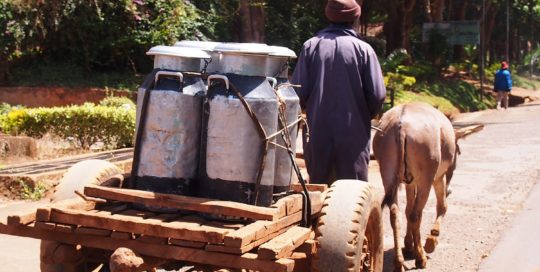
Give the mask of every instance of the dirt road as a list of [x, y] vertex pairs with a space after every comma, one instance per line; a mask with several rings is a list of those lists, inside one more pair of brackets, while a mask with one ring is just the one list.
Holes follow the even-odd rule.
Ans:
[[[490, 256], [492, 249], [512, 226], [514, 220], [523, 208], [524, 202], [532, 188], [540, 179], [540, 138], [537, 133], [540, 129], [540, 104], [522, 106], [500, 111], [491, 110], [477, 113], [461, 115], [457, 120], [457, 124], [480, 123], [486, 124], [483, 130], [460, 141], [462, 154], [459, 158], [458, 166], [452, 182], [453, 192], [449, 199], [449, 209], [442, 226], [439, 246], [435, 252], [429, 255], [428, 266], [422, 271], [477, 271], [481, 263]], [[39, 244], [37, 240], [0, 235], [0, 271], [38, 271], [38, 254]], [[392, 271], [393, 257], [392, 240], [387, 208], [384, 212], [385, 242], [385, 271]], [[422, 234], [427, 234], [435, 215], [434, 198], [433, 193], [424, 212], [424, 223], [422, 227]], [[381, 182], [374, 162], [369, 180], [376, 185]], [[0, 211], [13, 208], [0, 201]], [[414, 271], [414, 260], [408, 260], [405, 265]], [[531, 221], [540, 222], [540, 217]], [[522, 247], [533, 246], [526, 243]], [[503, 252], [500, 256], [508, 256]], [[399, 196], [404, 196], [402, 191]]]
[[[477, 271], [485, 258], [489, 258], [491, 251], [501, 238], [506, 236], [506, 230], [511, 227], [518, 213], [522, 210], [524, 202], [532, 188], [540, 179], [540, 138], [537, 133], [540, 129], [540, 104], [517, 107], [499, 111], [495, 110], [463, 115], [457, 120], [456, 124], [479, 123], [486, 125], [483, 130], [464, 139], [459, 142], [462, 153], [458, 160], [458, 166], [452, 181], [453, 192], [448, 199], [449, 208], [442, 227], [439, 245], [434, 253], [430, 254], [426, 269], [417, 271]], [[392, 271], [394, 254], [388, 208], [384, 210], [385, 243], [385, 271]], [[490, 267], [495, 268], [505, 257], [510, 264], [517, 259], [508, 259], [517, 252], [531, 250], [537, 253], [536, 245], [526, 241], [518, 248], [507, 248], [498, 253], [501, 259], [494, 260]], [[422, 230], [422, 236], [427, 234], [435, 217], [435, 206], [433, 192], [424, 212]], [[381, 180], [375, 172], [370, 178], [370, 182], [377, 184]], [[414, 259], [406, 262], [406, 268], [415, 271]], [[528, 220], [540, 224], [540, 217]], [[404, 191], [400, 191], [400, 199], [404, 200]], [[510, 249], [514, 254], [504, 254]], [[516, 271], [538, 271], [517, 269]], [[489, 270], [485, 271], [508, 271], [508, 270]], [[516, 226], [518, 234], [521, 226]], [[406, 222], [404, 216], [401, 222]], [[400, 209], [404, 210], [403, 203]], [[514, 268], [521, 267], [516, 264]]]

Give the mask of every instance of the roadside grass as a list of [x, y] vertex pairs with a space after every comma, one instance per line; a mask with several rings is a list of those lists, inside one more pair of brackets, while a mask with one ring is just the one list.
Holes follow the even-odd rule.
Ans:
[[41, 199], [45, 196], [45, 194], [47, 191], [47, 187], [42, 183], [38, 183], [33, 186], [32, 186], [28, 184], [22, 180], [18, 180], [19, 183], [21, 187], [20, 193], [20, 197], [24, 200], [28, 200], [37, 201]]
[[463, 112], [469, 112], [491, 108], [495, 105], [495, 101], [492, 96], [486, 95], [481, 99], [479, 95], [479, 90], [474, 86], [462, 80], [448, 79], [440, 79], [429, 82], [425, 81], [417, 83], [412, 91], [408, 91], [398, 90], [395, 95], [395, 104], [401, 104], [415, 101], [420, 102], [424, 102], [432, 105], [442, 111], [445, 115], [450, 116]]
[[515, 74], [513, 76], [512, 74], [513, 80], [513, 84], [516, 86], [521, 87], [526, 89], [537, 90], [537, 89], [540, 84], [540, 83], [538, 80], [529, 78], [530, 77]]
[[16, 86], [21, 86], [34, 87], [39, 86], [62, 87], [74, 88], [87, 87], [102, 88], [106, 89], [134, 91], [142, 82], [145, 76], [137, 74], [123, 71], [106, 71], [102, 72], [88, 71], [81, 67], [67, 63], [43, 63], [38, 65], [22, 65], [19, 67], [16, 66], [12, 68], [12, 76], [11, 85]]

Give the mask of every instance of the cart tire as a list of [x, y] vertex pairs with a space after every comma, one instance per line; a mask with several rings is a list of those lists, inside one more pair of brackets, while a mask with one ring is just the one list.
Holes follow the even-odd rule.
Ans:
[[[70, 167], [64, 175], [56, 187], [50, 202], [56, 202], [77, 197], [74, 190], [82, 191], [86, 185], [102, 185], [106, 181], [117, 175], [121, 175], [122, 171], [115, 165], [107, 161], [101, 160], [86, 160], [77, 163]], [[83, 262], [76, 264], [49, 264], [43, 261], [43, 257], [46, 255], [46, 251], [54, 250], [62, 244], [56, 241], [42, 240], [40, 248], [40, 268], [42, 272], [59, 272], [82, 271], [92, 271], [90, 267], [98, 266]]]
[[53, 195], [51, 201], [55, 202], [72, 198], [78, 197], [74, 192], [75, 190], [82, 191], [85, 186], [90, 185], [101, 185], [114, 176], [122, 174], [122, 171], [115, 165], [110, 162], [103, 160], [85, 160], [75, 164], [69, 168], [60, 181], [60, 182], [56, 187]]
[[318, 244], [318, 249], [312, 262], [312, 271], [328, 272], [363, 271], [382, 271], [383, 259], [383, 238], [380, 201], [369, 183], [357, 180], [337, 180], [330, 188], [326, 197], [315, 231]]

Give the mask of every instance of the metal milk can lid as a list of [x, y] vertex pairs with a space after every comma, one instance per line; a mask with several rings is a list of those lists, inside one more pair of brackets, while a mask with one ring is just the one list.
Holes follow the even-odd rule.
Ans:
[[250, 55], [261, 55], [265, 56], [269, 55], [270, 51], [270, 47], [268, 45], [260, 43], [219, 43], [214, 49], [214, 51], [222, 52], [223, 54], [232, 53]]
[[175, 43], [174, 46], [177, 47], [195, 48], [207, 51], [213, 51], [213, 50], [219, 43], [220, 42], [204, 41], [199, 41], [183, 40]]
[[269, 46], [270, 50], [270, 51], [269, 55], [273, 57], [280, 57], [295, 58], [297, 57], [296, 53], [292, 50], [286, 47], [280, 46]]
[[199, 49], [194, 48], [182, 47], [169, 46], [165, 46], [159, 45], [161, 46], [154, 46], [145, 54], [150, 55], [160, 55], [177, 57], [190, 58], [196, 58], [201, 59], [210, 58], [209, 54]]

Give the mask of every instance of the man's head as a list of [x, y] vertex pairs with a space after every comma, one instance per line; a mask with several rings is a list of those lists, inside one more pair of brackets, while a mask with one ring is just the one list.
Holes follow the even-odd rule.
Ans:
[[508, 69], [508, 63], [506, 61], [502, 61], [501, 64], [501, 69]]
[[325, 10], [325, 14], [329, 21], [333, 23], [352, 23], [360, 17], [361, 12], [361, 8], [355, 0], [328, 0]]

